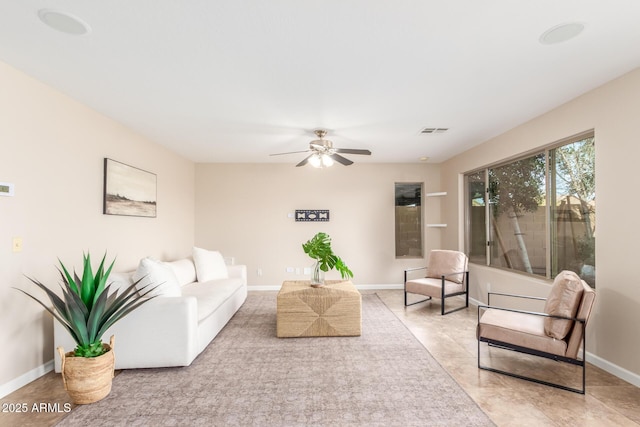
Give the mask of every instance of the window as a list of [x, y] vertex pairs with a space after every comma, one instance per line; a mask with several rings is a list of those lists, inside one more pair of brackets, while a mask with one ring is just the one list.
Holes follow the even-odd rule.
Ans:
[[563, 270], [571, 270], [577, 272], [586, 282], [595, 287], [595, 139], [590, 137], [550, 150], [550, 175], [551, 199], [550, 203], [551, 233], [551, 272], [552, 276]]
[[506, 163], [465, 175], [466, 199], [466, 251], [471, 262], [519, 271], [551, 278], [563, 270], [575, 270], [590, 286], [595, 286], [595, 141], [593, 135], [588, 134], [566, 141], [549, 149]]
[[480, 263], [486, 263], [487, 257], [486, 209], [485, 196], [487, 186], [486, 183], [486, 170], [466, 175], [466, 198], [467, 204], [466, 208], [467, 226], [467, 254], [471, 262]]
[[396, 257], [412, 257], [421, 258], [423, 255], [422, 234], [422, 212], [421, 208], [422, 190], [422, 183], [395, 183], [395, 235]]
[[490, 265], [546, 276], [545, 227], [545, 154], [539, 154], [487, 170], [489, 177], [488, 196], [489, 200], [490, 236]]

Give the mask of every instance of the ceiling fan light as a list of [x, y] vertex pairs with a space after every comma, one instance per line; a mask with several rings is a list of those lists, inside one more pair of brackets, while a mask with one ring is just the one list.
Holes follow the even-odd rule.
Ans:
[[317, 168], [321, 167], [322, 163], [322, 160], [319, 155], [315, 154], [309, 158], [309, 162], [313, 167]]
[[330, 167], [334, 165], [334, 161], [329, 155], [325, 154], [323, 154], [322, 157], [322, 165], [325, 167]]

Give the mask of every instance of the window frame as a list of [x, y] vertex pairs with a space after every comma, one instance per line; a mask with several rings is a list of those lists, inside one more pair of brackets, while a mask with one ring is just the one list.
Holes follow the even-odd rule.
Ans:
[[[492, 163], [480, 168], [476, 168], [463, 173], [464, 205], [464, 251], [469, 256], [472, 244], [471, 239], [471, 203], [469, 199], [469, 176], [483, 173], [485, 186], [484, 197], [485, 222], [484, 226], [485, 236], [485, 258], [484, 263], [480, 264], [470, 258], [468, 262], [487, 267], [525, 275], [529, 277], [552, 279], [552, 221], [551, 192], [556, 190], [552, 187], [552, 178], [551, 151], [564, 146], [589, 138], [596, 138], [594, 129], [585, 131], [532, 150]], [[489, 170], [540, 154], [544, 154], [545, 164], [545, 275], [537, 274], [506, 267], [491, 265], [491, 225], [489, 220], [491, 213], [489, 197]]]
[[[424, 206], [424, 199], [425, 195], [424, 190], [425, 186], [423, 182], [415, 181], [396, 181], [394, 184], [394, 251], [395, 259], [423, 259], [425, 252], [425, 239], [424, 235], [425, 221], [424, 217], [425, 213]], [[414, 185], [419, 187], [420, 195], [419, 199], [420, 203], [419, 207], [420, 211], [419, 219], [420, 255], [412, 255], [408, 254], [404, 255], [398, 255], [398, 238], [397, 233], [398, 227], [397, 206], [397, 194], [398, 186], [405, 186], [408, 185]]]

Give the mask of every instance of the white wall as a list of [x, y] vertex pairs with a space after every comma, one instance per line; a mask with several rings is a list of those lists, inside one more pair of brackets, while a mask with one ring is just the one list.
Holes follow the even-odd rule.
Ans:
[[[640, 202], [637, 193], [637, 173], [640, 154], [637, 123], [640, 116], [640, 68], [629, 73], [470, 150], [442, 164], [442, 186], [453, 196], [446, 199], [442, 215], [451, 223], [458, 223], [458, 227], [449, 227], [443, 237], [443, 246], [453, 248], [462, 247], [463, 228], [462, 173], [529, 151], [590, 129], [595, 129], [596, 147], [596, 255], [597, 273], [596, 306], [588, 328], [587, 350], [611, 370], [621, 369], [640, 379], [640, 335], [637, 328], [640, 323], [640, 282], [637, 271], [640, 229], [637, 225]], [[490, 285], [492, 290], [505, 289], [547, 296], [550, 282], [487, 268], [471, 267], [472, 297], [486, 301], [486, 291]]]
[[[55, 267], [58, 256], [66, 265], [81, 267], [83, 251], [90, 251], [96, 263], [106, 250], [109, 258], [117, 257], [116, 270], [134, 269], [140, 258], [149, 255], [164, 259], [176, 258], [191, 254], [194, 232], [194, 164], [143, 138], [110, 119], [101, 115], [7, 65], [0, 63], [0, 182], [15, 183], [15, 197], [0, 197], [0, 344], [0, 396], [10, 391], [52, 359], [54, 350], [51, 316], [32, 301], [11, 287], [17, 287], [38, 293], [37, 288], [24, 278], [26, 274], [54, 287], [59, 279]], [[157, 174], [157, 219], [102, 215], [103, 157], [108, 157]], [[12, 253], [12, 237], [22, 237], [23, 252]]]
[[[439, 191], [439, 166], [424, 164], [356, 164], [346, 167], [337, 164], [329, 169], [295, 168], [293, 158], [290, 164], [197, 164], [196, 169], [196, 244], [205, 248], [221, 250], [225, 256], [234, 256], [237, 263], [248, 265], [249, 285], [279, 286], [283, 280], [305, 280], [308, 276], [286, 273], [286, 267], [309, 267], [313, 261], [304, 254], [301, 245], [319, 231], [327, 232], [332, 238], [334, 252], [341, 257], [354, 273], [353, 282], [358, 285], [401, 284], [403, 271], [406, 266], [424, 265], [424, 259], [395, 260], [394, 182], [423, 182], [426, 193]], [[330, 209], [330, 222], [297, 222], [286, 216], [298, 209]], [[430, 222], [440, 222], [440, 200], [436, 198], [425, 198], [425, 215]], [[426, 250], [439, 247], [441, 229], [429, 229], [425, 243]], [[340, 278], [335, 271], [326, 278]], [[262, 269], [263, 275], [257, 276], [257, 268]]]

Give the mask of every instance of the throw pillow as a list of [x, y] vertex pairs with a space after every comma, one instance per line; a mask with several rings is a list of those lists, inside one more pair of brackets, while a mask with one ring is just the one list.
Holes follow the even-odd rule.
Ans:
[[[582, 298], [583, 290], [582, 282], [579, 276], [575, 273], [571, 271], [562, 271], [556, 276], [549, 295], [545, 304], [544, 312], [547, 314], [568, 317], [575, 317]], [[570, 320], [551, 318], [545, 318], [544, 326], [545, 332], [548, 336], [558, 339], [564, 339], [571, 329], [574, 322]]]
[[159, 296], [170, 297], [181, 296], [181, 291], [177, 277], [171, 268], [163, 262], [148, 257], [141, 260], [137, 269], [133, 276], [134, 281], [139, 281], [136, 286], [138, 291], [142, 290], [145, 286], [150, 285], [148, 288], [144, 289], [145, 292], [156, 286], [147, 296]]
[[203, 283], [211, 280], [224, 279], [228, 278], [228, 270], [223, 257], [219, 251], [210, 251], [202, 248], [194, 247], [193, 250], [193, 258], [198, 282]]

